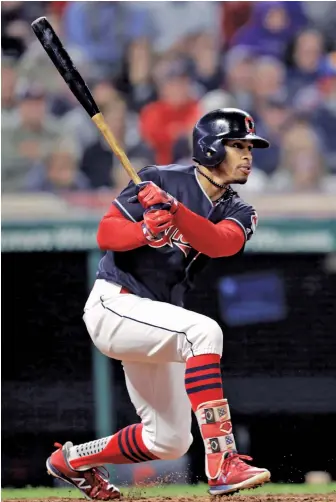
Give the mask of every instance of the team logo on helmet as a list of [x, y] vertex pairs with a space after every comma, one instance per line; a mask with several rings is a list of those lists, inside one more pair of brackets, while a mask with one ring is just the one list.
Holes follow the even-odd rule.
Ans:
[[251, 116], [247, 116], [246, 118], [245, 116], [245, 125], [247, 133], [252, 134], [250, 133], [254, 134], [255, 132], [255, 125], [253, 120]]

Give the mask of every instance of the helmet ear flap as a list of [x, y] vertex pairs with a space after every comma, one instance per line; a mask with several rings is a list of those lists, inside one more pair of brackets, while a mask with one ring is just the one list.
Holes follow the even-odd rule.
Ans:
[[226, 152], [225, 151], [225, 147], [223, 141], [220, 139], [213, 141], [209, 144], [206, 140], [208, 138], [200, 138], [198, 141], [198, 145], [200, 152], [201, 150], [201, 155], [202, 161], [199, 159], [197, 159], [198, 162], [206, 167], [214, 167], [221, 163], [224, 160]]
[[207, 158], [211, 158], [216, 154], [216, 150], [212, 147], [206, 144], [206, 143], [202, 138], [199, 142], [201, 149], [203, 153]]
[[225, 158], [226, 153], [225, 146], [225, 141], [221, 135], [206, 134], [206, 132], [195, 126], [193, 134], [193, 160], [202, 165], [211, 168], [215, 167], [221, 163]]
[[221, 139], [222, 150], [222, 154], [223, 158], [222, 161], [224, 161], [226, 157], [226, 148], [225, 148], [227, 143], [227, 139], [226, 141], [223, 137], [223, 139]]

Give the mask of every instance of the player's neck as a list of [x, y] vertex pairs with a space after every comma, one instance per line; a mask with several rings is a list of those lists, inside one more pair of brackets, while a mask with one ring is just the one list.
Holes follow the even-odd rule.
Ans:
[[[212, 171], [203, 166], [198, 166], [196, 174], [199, 182], [206, 193], [210, 199], [214, 201], [220, 198], [225, 192], [227, 188], [227, 183]], [[216, 186], [220, 184], [222, 186]]]

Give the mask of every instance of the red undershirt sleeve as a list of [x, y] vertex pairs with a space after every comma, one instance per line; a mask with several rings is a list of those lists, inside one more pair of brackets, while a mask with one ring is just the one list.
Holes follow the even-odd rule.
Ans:
[[245, 244], [245, 237], [243, 229], [236, 223], [231, 220], [223, 220], [219, 223], [215, 224], [203, 217], [196, 214], [184, 206], [183, 204], [179, 203], [179, 207], [174, 218], [175, 224], [192, 247], [203, 254], [213, 258], [226, 257], [231, 256], [239, 252]]
[[99, 223], [97, 234], [97, 242], [100, 249], [104, 251], [110, 250], [113, 251], [127, 251], [138, 248], [147, 244], [148, 243], [145, 238], [141, 226], [143, 221], [135, 222], [130, 221], [112, 204], [110, 208]]

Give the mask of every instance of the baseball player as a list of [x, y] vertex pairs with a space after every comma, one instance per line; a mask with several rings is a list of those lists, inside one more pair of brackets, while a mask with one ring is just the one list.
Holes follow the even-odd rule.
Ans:
[[83, 319], [94, 344], [105, 356], [122, 361], [129, 396], [141, 420], [107, 437], [78, 445], [68, 442], [62, 446], [56, 443], [57, 450], [47, 459], [48, 472], [80, 489], [88, 498], [103, 500], [120, 498], [120, 491], [106, 479], [98, 467], [107, 464], [131, 463], [162, 459], [175, 459], [185, 454], [191, 445], [191, 410], [195, 413], [205, 447], [205, 465], [210, 495], [222, 495], [261, 485], [270, 480], [270, 471], [254, 467], [245, 462], [253, 459], [237, 452], [228, 402], [224, 397], [220, 365], [223, 347], [223, 332], [215, 321], [203, 315], [184, 309], [182, 292], [191, 287], [194, 277], [211, 258], [224, 258], [243, 252], [246, 243], [254, 234], [257, 223], [257, 212], [233, 191], [231, 184], [246, 184], [251, 170], [253, 148], [268, 148], [269, 142], [256, 135], [253, 118], [243, 110], [227, 108], [213, 111], [205, 115], [196, 123], [193, 133], [193, 165], [148, 166], [139, 172], [142, 181], [138, 186], [131, 182], [114, 201], [99, 225], [97, 239], [100, 248], [106, 252], [99, 264], [95, 283], [85, 306]]

